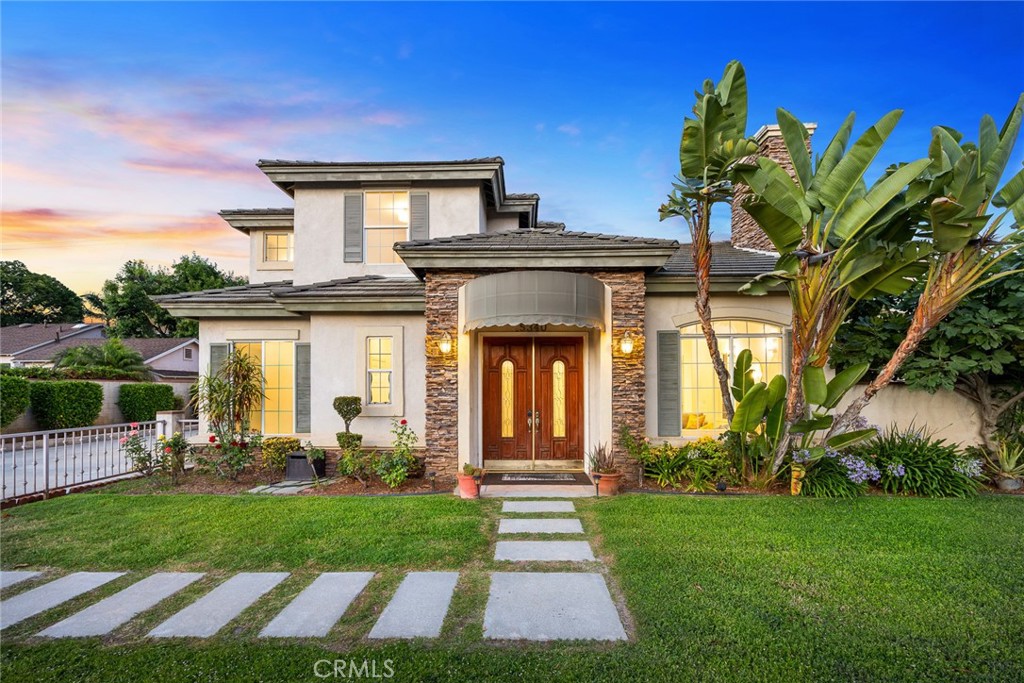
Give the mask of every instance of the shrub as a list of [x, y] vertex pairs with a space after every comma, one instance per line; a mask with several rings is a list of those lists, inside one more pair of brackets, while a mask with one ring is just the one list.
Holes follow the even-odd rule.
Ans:
[[32, 383], [31, 392], [31, 406], [37, 422], [42, 429], [61, 429], [88, 426], [93, 424], [101, 412], [103, 399], [103, 392], [101, 386], [93, 382], [73, 381], [44, 381]]
[[646, 461], [644, 463], [645, 476], [653, 478], [659, 487], [676, 487], [681, 483], [687, 463], [687, 457], [683, 450], [666, 442], [660, 446], [649, 449]]
[[357, 396], [337, 396], [332, 403], [335, 410], [345, 423], [345, 433], [350, 432], [350, 426], [352, 421], [361, 414], [362, 410], [361, 402], [361, 398]]
[[183, 436], [182, 432], [174, 432], [171, 438], [167, 438], [162, 435], [158, 438], [158, 447], [160, 451], [160, 469], [171, 476], [172, 484], [177, 484], [180, 475], [184, 473], [186, 459], [188, 455], [192, 454], [194, 449], [187, 439]]
[[733, 465], [731, 457], [724, 445], [710, 437], [702, 437], [696, 441], [685, 445], [681, 450], [685, 459], [682, 471], [683, 478], [689, 481], [688, 490], [703, 491], [713, 489], [720, 479], [735, 484], [737, 480], [737, 473]]
[[215, 472], [219, 476], [233, 480], [254, 460], [253, 452], [261, 446], [262, 438], [260, 432], [226, 433], [217, 432], [209, 437], [210, 446], [205, 453], [196, 455], [195, 459], [197, 470], [205, 472]]
[[349, 432], [338, 432], [336, 434], [338, 445], [342, 450], [357, 449], [361, 446], [363, 435]]
[[374, 456], [366, 453], [358, 449], [354, 448], [343, 451], [340, 455], [337, 464], [337, 474], [340, 476], [352, 477], [364, 485], [364, 487], [368, 485], [369, 478], [374, 469]]
[[262, 455], [263, 465], [265, 468], [277, 471], [284, 471], [286, 467], [287, 457], [289, 454], [300, 450], [301, 444], [299, 439], [291, 437], [270, 437], [262, 440]]
[[378, 455], [374, 464], [374, 469], [383, 482], [390, 488], [395, 488], [403, 483], [408, 477], [410, 469], [415, 466], [416, 461], [412, 453], [412, 448], [417, 438], [405, 419], [400, 420], [392, 419], [392, 432], [394, 436], [393, 447], [391, 451]]
[[26, 411], [30, 402], [30, 382], [23, 378], [3, 373], [0, 377], [0, 427], [6, 427]]
[[978, 489], [977, 478], [981, 476], [981, 462], [965, 457], [956, 446], [911, 429], [900, 431], [894, 428], [883, 435], [853, 449], [853, 453], [863, 458], [873, 460], [880, 473], [880, 487], [888, 493], [905, 493], [928, 496], [949, 497], [965, 497], [976, 494]]
[[853, 477], [848, 466], [854, 463], [832, 449], [826, 449], [825, 454], [809, 460], [808, 451], [798, 451], [792, 455], [795, 463], [805, 466], [806, 472], [799, 495], [823, 498], [852, 498], [863, 494], [873, 473], [869, 471], [865, 473], [860, 467], [855, 465]]
[[155, 420], [157, 411], [173, 410], [175, 403], [173, 389], [169, 384], [147, 383], [134, 383], [122, 385], [119, 392], [118, 405], [126, 421], [131, 422], [142, 422]]
[[160, 456], [155, 449], [150, 447], [137, 429], [133, 428], [128, 434], [120, 439], [120, 444], [125, 454], [131, 462], [134, 470], [145, 476], [150, 476], [160, 467]]

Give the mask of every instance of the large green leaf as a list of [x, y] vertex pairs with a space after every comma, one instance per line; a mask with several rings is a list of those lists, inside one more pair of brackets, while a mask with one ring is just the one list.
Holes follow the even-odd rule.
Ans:
[[748, 108], [747, 99], [747, 84], [743, 65], [738, 61], [734, 60], [727, 64], [718, 87], [722, 102], [729, 116], [726, 126], [722, 131], [725, 138], [744, 138], [746, 129]]
[[805, 401], [809, 405], [823, 405], [827, 397], [827, 386], [824, 369], [820, 367], [812, 366], [805, 367], [802, 383]]
[[811, 187], [806, 196], [807, 203], [814, 210], [820, 212], [824, 207], [819, 195], [822, 187], [828, 177], [842, 158], [851, 134], [856, 115], [852, 111], [844, 121], [818, 161]]
[[998, 207], [1003, 207], [1010, 208], [1013, 214], [1015, 221], [1020, 225], [1024, 225], [1024, 168], [1010, 179], [997, 195], [993, 202]]
[[917, 241], [887, 249], [886, 256], [878, 267], [850, 282], [850, 295], [856, 299], [862, 299], [883, 294], [897, 295], [907, 290], [922, 275], [927, 271], [928, 266], [925, 259], [932, 250], [929, 243]]
[[827, 440], [827, 445], [834, 448], [842, 448], [871, 438], [879, 433], [873, 428], [868, 429], [856, 430], [842, 433], [834, 436]]
[[915, 179], [927, 168], [930, 163], [928, 159], [921, 159], [901, 167], [871, 188], [866, 195], [858, 199], [840, 216], [834, 232], [836, 237], [841, 240], [851, 239], [881, 211]]
[[854, 365], [836, 374], [827, 384], [827, 393], [825, 401], [821, 405], [826, 408], [831, 409], [835, 408], [839, 402], [853, 386], [857, 384], [870, 367], [870, 363], [866, 362]]
[[767, 388], [765, 383], [761, 382], [753, 386], [744, 396], [737, 406], [730, 427], [732, 431], [746, 434], [755, 431], [763, 419], [767, 398]]
[[736, 401], [740, 401], [754, 384], [752, 368], [752, 364], [753, 358], [750, 350], [744, 349], [737, 355], [735, 365], [733, 370], [731, 392]]
[[777, 375], [768, 382], [768, 393], [767, 406], [772, 407], [785, 399], [788, 383], [785, 375]]
[[786, 406], [784, 401], [779, 401], [773, 404], [769, 403], [769, 407], [764, 434], [770, 444], [774, 447], [782, 437], [785, 427], [785, 420]]
[[807, 434], [818, 431], [828, 429], [832, 426], [835, 418], [831, 415], [815, 415], [815, 416], [796, 422], [791, 425], [790, 433], [803, 434]]
[[984, 163], [982, 171], [986, 182], [986, 191], [990, 195], [994, 192], [1004, 171], [1013, 149], [1021, 126], [1022, 114], [1024, 114], [1024, 94], [1022, 94], [1000, 130], [1000, 141], [989, 157]]
[[985, 226], [989, 221], [989, 216], [975, 216], [965, 207], [956, 202], [945, 197], [938, 197], [929, 205], [928, 214], [932, 232], [934, 248], [937, 252], [944, 253], [956, 252], [964, 248]]
[[797, 118], [783, 108], [778, 108], [777, 113], [777, 118], [786, 147], [793, 164], [798, 182], [805, 192], [809, 189], [813, 178], [812, 173], [810, 154], [807, 148], [807, 143], [809, 136], [807, 129]]
[[847, 198], [861, 179], [902, 116], [902, 110], [894, 110], [884, 116], [865, 132], [861, 136], [828, 175], [821, 187], [818, 196], [823, 205], [835, 209], [843, 206]]
[[804, 234], [803, 229], [803, 224], [795, 221], [790, 217], [779, 211], [772, 205], [766, 202], [754, 200], [744, 204], [742, 208], [749, 213], [758, 225], [763, 230], [778, 252], [784, 254], [793, 250], [802, 242]]

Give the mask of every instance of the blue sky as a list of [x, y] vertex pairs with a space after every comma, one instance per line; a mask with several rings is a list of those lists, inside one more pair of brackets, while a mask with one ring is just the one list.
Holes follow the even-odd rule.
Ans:
[[[657, 209], [678, 170], [677, 150], [682, 121], [703, 78], [717, 78], [730, 58], [744, 61], [750, 88], [750, 131], [774, 120], [777, 105], [819, 125], [818, 138], [828, 138], [850, 110], [857, 111], [859, 131], [893, 107], [907, 110], [877, 165], [925, 156], [931, 125], [950, 125], [975, 138], [980, 115], [990, 112], [1000, 125], [1024, 86], [1024, 3], [651, 3], [458, 3], [3, 3], [2, 11], [4, 259], [22, 259], [34, 270], [51, 273], [80, 292], [95, 289], [130, 257], [165, 265], [192, 249], [236, 271], [245, 272], [246, 239], [221, 223], [215, 212], [224, 208], [288, 205], [289, 200], [252, 165], [259, 158], [354, 160], [441, 159], [502, 155], [510, 192], [540, 192], [542, 219], [565, 221], [571, 229], [683, 237], [683, 224], [657, 222]], [[1024, 142], [1014, 151], [1011, 170], [1024, 160]], [[727, 216], [721, 213], [716, 235], [727, 237]]]

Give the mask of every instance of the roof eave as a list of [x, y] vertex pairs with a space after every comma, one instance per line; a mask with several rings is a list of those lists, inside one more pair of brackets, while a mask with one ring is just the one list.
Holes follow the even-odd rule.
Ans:
[[421, 278], [426, 270], [443, 269], [489, 270], [505, 268], [558, 269], [574, 268], [587, 269], [624, 269], [653, 271], [664, 266], [665, 262], [675, 251], [674, 247], [643, 248], [579, 249], [560, 247], [551, 248], [537, 247], [514, 249], [471, 249], [467, 250], [435, 249], [419, 246], [410, 248], [396, 247], [396, 251], [410, 269]]
[[256, 214], [242, 213], [226, 210], [219, 212], [219, 216], [233, 228], [245, 234], [249, 234], [250, 230], [257, 229], [281, 229], [294, 230], [294, 214]]

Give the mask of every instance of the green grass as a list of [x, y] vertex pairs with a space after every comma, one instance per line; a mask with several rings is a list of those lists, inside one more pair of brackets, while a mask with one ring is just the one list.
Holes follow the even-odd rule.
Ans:
[[[142, 640], [142, 633], [181, 605], [162, 607], [109, 638], [45, 643], [31, 637], [40, 627], [97, 599], [87, 598], [5, 632], [0, 671], [4, 681], [285, 681], [318, 680], [312, 669], [317, 659], [392, 660], [396, 681], [584, 680], [589, 681], [1018, 681], [1024, 662], [1024, 498], [986, 495], [972, 500], [926, 500], [875, 496], [843, 502], [767, 497], [628, 496], [577, 503], [596, 552], [606, 558], [613, 593], [623, 595], [633, 622], [634, 641], [622, 644], [491, 644], [480, 639], [497, 507], [493, 501], [469, 502], [446, 497], [355, 499], [79, 495], [15, 509], [3, 519], [0, 547], [4, 569], [23, 563], [72, 569], [205, 567], [215, 572], [276, 567], [295, 571], [293, 576], [213, 640], [155, 643]], [[320, 569], [375, 568], [379, 594], [363, 596], [325, 640], [265, 643], [253, 638], [260, 625]], [[463, 573], [441, 640], [415, 643], [372, 645], [363, 638], [406, 568], [463, 568]], [[135, 548], [123, 547], [122, 534], [133, 534]], [[435, 532], [433, 543], [417, 538]]]
[[68, 570], [162, 569], [187, 570], [328, 570], [375, 569], [383, 566], [420, 569], [460, 567], [483, 552], [489, 541], [482, 529], [487, 519], [482, 505], [448, 496], [350, 498], [309, 496], [131, 495], [90, 494], [69, 496], [14, 508], [4, 513], [2, 521], [2, 563], [5, 568], [18, 564], [55, 567]]

